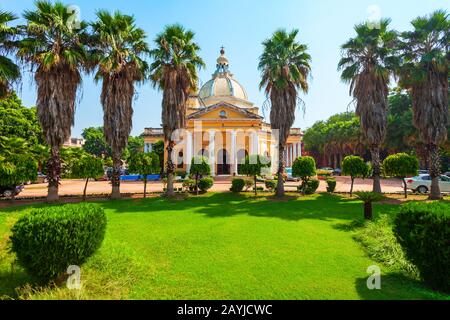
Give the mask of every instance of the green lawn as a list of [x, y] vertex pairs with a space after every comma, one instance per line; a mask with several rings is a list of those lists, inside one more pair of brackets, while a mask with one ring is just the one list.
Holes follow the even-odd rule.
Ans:
[[[336, 299], [412, 299], [445, 298], [424, 288], [421, 284], [389, 270], [369, 258], [359, 243], [354, 240], [351, 222], [362, 217], [362, 205], [358, 202], [323, 194], [284, 201], [276, 201], [262, 197], [213, 193], [196, 198], [192, 197], [185, 200], [169, 201], [161, 198], [100, 202], [107, 212], [108, 220], [107, 234], [100, 251], [82, 267], [83, 288], [81, 292], [71, 291], [65, 288], [46, 288], [37, 290], [27, 286], [28, 277], [19, 267], [11, 272], [11, 257], [4, 248], [10, 226], [25, 209], [11, 209], [0, 211], [0, 297], [47, 299], [66, 299], [71, 298], [94, 299]], [[377, 263], [382, 269], [382, 290], [368, 290], [366, 286], [367, 268]], [[376, 205], [375, 214], [392, 212], [397, 207], [393, 205]]]

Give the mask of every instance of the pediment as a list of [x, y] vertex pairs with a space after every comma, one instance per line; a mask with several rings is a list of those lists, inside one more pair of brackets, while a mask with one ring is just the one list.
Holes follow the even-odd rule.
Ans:
[[[187, 116], [188, 120], [195, 119], [221, 119], [225, 120], [230, 119], [262, 119], [264, 118], [256, 114], [245, 109], [226, 102], [221, 102], [211, 106], [203, 108]], [[225, 117], [223, 116], [223, 112], [225, 112]]]

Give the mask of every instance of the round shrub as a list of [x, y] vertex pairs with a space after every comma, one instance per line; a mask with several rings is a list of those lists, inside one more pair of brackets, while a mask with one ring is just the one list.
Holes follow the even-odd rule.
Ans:
[[310, 180], [305, 183], [303, 183], [297, 188], [299, 192], [304, 192], [304, 194], [309, 195], [314, 194], [318, 188], [320, 184], [319, 180], [318, 180], [312, 179], [314, 180]]
[[418, 269], [421, 277], [427, 285], [434, 289], [450, 293], [450, 205], [442, 203], [435, 202], [433, 203], [409, 203], [402, 206], [395, 220], [394, 229], [395, 235], [403, 249], [408, 260], [412, 262]]
[[277, 181], [275, 180], [265, 180], [265, 187], [270, 191], [276, 190], [275, 189], [277, 185]]
[[327, 192], [332, 193], [335, 191], [336, 185], [336, 179], [332, 178], [330, 178], [326, 180], [327, 186]]
[[202, 192], [207, 192], [214, 184], [214, 180], [211, 178], [203, 178], [199, 180], [198, 187]]
[[242, 192], [244, 187], [245, 187], [245, 183], [244, 179], [236, 178], [232, 180], [232, 187], [231, 185], [230, 191], [237, 193], [238, 193]]
[[13, 227], [11, 237], [12, 251], [16, 254], [18, 262], [25, 270], [39, 282], [47, 283], [63, 275], [71, 264], [80, 266], [99, 249], [104, 238], [107, 220], [103, 208], [93, 204], [68, 204], [70, 205], [57, 206], [35, 209], [20, 218]]

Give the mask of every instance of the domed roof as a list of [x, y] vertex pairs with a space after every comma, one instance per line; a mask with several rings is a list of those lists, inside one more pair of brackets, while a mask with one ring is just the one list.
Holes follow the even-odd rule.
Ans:
[[217, 60], [217, 68], [211, 79], [203, 85], [199, 92], [199, 99], [206, 100], [210, 98], [225, 97], [232, 97], [244, 100], [248, 100], [247, 94], [244, 88], [238, 81], [234, 79], [233, 74], [230, 73], [229, 68], [229, 63], [227, 58], [226, 58], [224, 49], [222, 48], [220, 57]]

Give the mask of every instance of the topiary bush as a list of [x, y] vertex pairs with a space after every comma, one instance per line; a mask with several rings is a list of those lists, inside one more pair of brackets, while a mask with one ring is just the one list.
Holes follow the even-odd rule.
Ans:
[[319, 180], [312, 179], [314, 180], [312, 180], [307, 181], [304, 185], [303, 183], [299, 186], [297, 188], [299, 192], [301, 192], [306, 195], [310, 195], [315, 193], [318, 188], [320, 184]]
[[435, 202], [433, 203], [409, 203], [402, 206], [395, 220], [394, 231], [396, 237], [405, 252], [406, 256], [418, 269], [421, 277], [427, 285], [434, 289], [450, 293], [450, 205], [442, 203]]
[[275, 189], [277, 185], [277, 181], [275, 180], [265, 180], [265, 185], [266, 189], [268, 189], [270, 191], [276, 190]]
[[335, 191], [337, 182], [336, 183], [336, 179], [332, 178], [328, 178], [326, 181], [327, 185], [327, 192], [332, 193]]
[[20, 218], [12, 228], [11, 243], [11, 249], [16, 254], [18, 263], [32, 276], [39, 282], [47, 283], [65, 274], [67, 268], [71, 265], [80, 266], [99, 249], [104, 238], [107, 221], [104, 211], [101, 207], [93, 204], [70, 204], [61, 206], [57, 206], [35, 209]]
[[245, 182], [244, 179], [236, 178], [232, 180], [232, 185], [230, 189], [230, 191], [237, 193], [238, 193], [242, 192], [245, 186]]
[[212, 178], [206, 177], [208, 178], [203, 178], [199, 180], [198, 187], [200, 191], [204, 193], [211, 189], [214, 184], [214, 180]]

